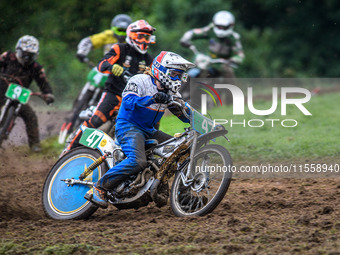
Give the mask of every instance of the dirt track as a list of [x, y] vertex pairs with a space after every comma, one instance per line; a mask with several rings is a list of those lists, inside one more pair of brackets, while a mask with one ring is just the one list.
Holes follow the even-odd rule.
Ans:
[[[15, 142], [0, 150], [0, 183], [1, 187], [0, 206], [0, 254], [110, 254], [125, 253], [144, 254], [167, 254], [180, 253], [211, 254], [340, 254], [340, 179], [234, 179], [225, 198], [213, 213], [204, 217], [178, 218], [173, 215], [169, 206], [159, 209], [152, 204], [145, 208], [134, 210], [119, 211], [113, 207], [106, 210], [99, 209], [89, 220], [73, 221], [57, 221], [46, 218], [41, 205], [41, 192], [45, 178], [50, 168], [57, 159], [57, 155], [38, 156], [30, 153], [27, 146], [17, 147], [11, 146], [26, 144], [26, 134], [22, 135], [24, 130], [19, 122], [10, 139]], [[42, 138], [57, 133], [63, 120], [63, 115], [44, 111], [39, 114]], [[338, 159], [327, 159], [331, 163], [338, 162]], [[43, 113], [47, 118], [40, 118]]]
[[103, 254], [131, 253], [146, 254], [194, 253], [199, 254], [230, 254], [340, 254], [340, 179], [234, 179], [225, 198], [213, 213], [204, 217], [182, 218], [175, 217], [168, 206], [158, 210], [153, 204], [138, 210], [117, 211], [113, 206], [106, 210], [100, 209], [88, 220], [72, 221], [55, 221], [45, 217], [41, 204], [41, 192], [45, 176], [56, 159], [54, 155], [48, 155], [43, 158], [30, 154], [26, 148], [1, 150], [0, 158], [0, 182], [1, 186], [0, 207], [0, 229], [1, 237], [0, 254], [84, 254], [88, 253]]

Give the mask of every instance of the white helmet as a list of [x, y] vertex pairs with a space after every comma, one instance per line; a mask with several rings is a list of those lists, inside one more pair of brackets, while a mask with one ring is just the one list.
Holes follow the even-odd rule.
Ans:
[[19, 62], [23, 65], [28, 65], [32, 63], [33, 61], [37, 59], [39, 52], [39, 43], [37, 39], [33, 36], [27, 35], [20, 37], [16, 45], [16, 55], [17, 57]]
[[158, 56], [154, 58], [152, 65], [152, 74], [166, 89], [170, 90], [175, 93], [179, 91], [180, 88], [183, 81], [185, 82], [188, 76], [186, 72], [189, 68], [191, 68], [196, 65], [188, 61], [179, 55], [175, 53], [166, 51], [162, 51]]
[[235, 21], [234, 15], [227, 11], [219, 11], [214, 15], [213, 20], [214, 27], [213, 29], [217, 37], [222, 38], [227, 36], [232, 33], [233, 28]]

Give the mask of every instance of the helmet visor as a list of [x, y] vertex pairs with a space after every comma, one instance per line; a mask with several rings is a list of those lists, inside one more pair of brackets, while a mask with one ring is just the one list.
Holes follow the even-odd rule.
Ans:
[[36, 53], [22, 51], [21, 56], [20, 56], [22, 60], [26, 63], [31, 63], [36, 59], [37, 55]]
[[187, 80], [188, 75], [183, 70], [177, 69], [168, 69], [167, 74], [169, 78], [173, 81], [181, 81], [186, 82]]
[[218, 29], [223, 30], [227, 30], [231, 28], [232, 26], [232, 24], [231, 24], [227, 26], [217, 25], [215, 25]]

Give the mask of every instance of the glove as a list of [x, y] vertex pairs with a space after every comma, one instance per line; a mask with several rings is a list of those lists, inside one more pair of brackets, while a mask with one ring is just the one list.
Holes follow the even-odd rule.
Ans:
[[123, 67], [118, 64], [114, 64], [112, 68], [112, 74], [116, 76], [121, 76], [124, 70]]
[[49, 93], [50, 94], [43, 94], [42, 96], [47, 105], [48, 105], [54, 102], [55, 98], [53, 94]]
[[157, 92], [153, 97], [154, 101], [157, 103], [167, 104], [171, 100], [171, 96], [163, 92]]
[[88, 59], [85, 55], [81, 54], [76, 54], [76, 58], [77, 57], [79, 61], [83, 63], [88, 61]]

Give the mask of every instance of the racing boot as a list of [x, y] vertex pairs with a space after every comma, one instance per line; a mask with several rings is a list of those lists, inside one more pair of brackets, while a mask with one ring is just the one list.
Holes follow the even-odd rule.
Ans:
[[106, 191], [94, 185], [92, 189], [91, 189], [85, 194], [84, 198], [88, 200], [98, 206], [104, 209], [105, 209], [108, 207], [108, 203], [105, 197], [106, 195]]

